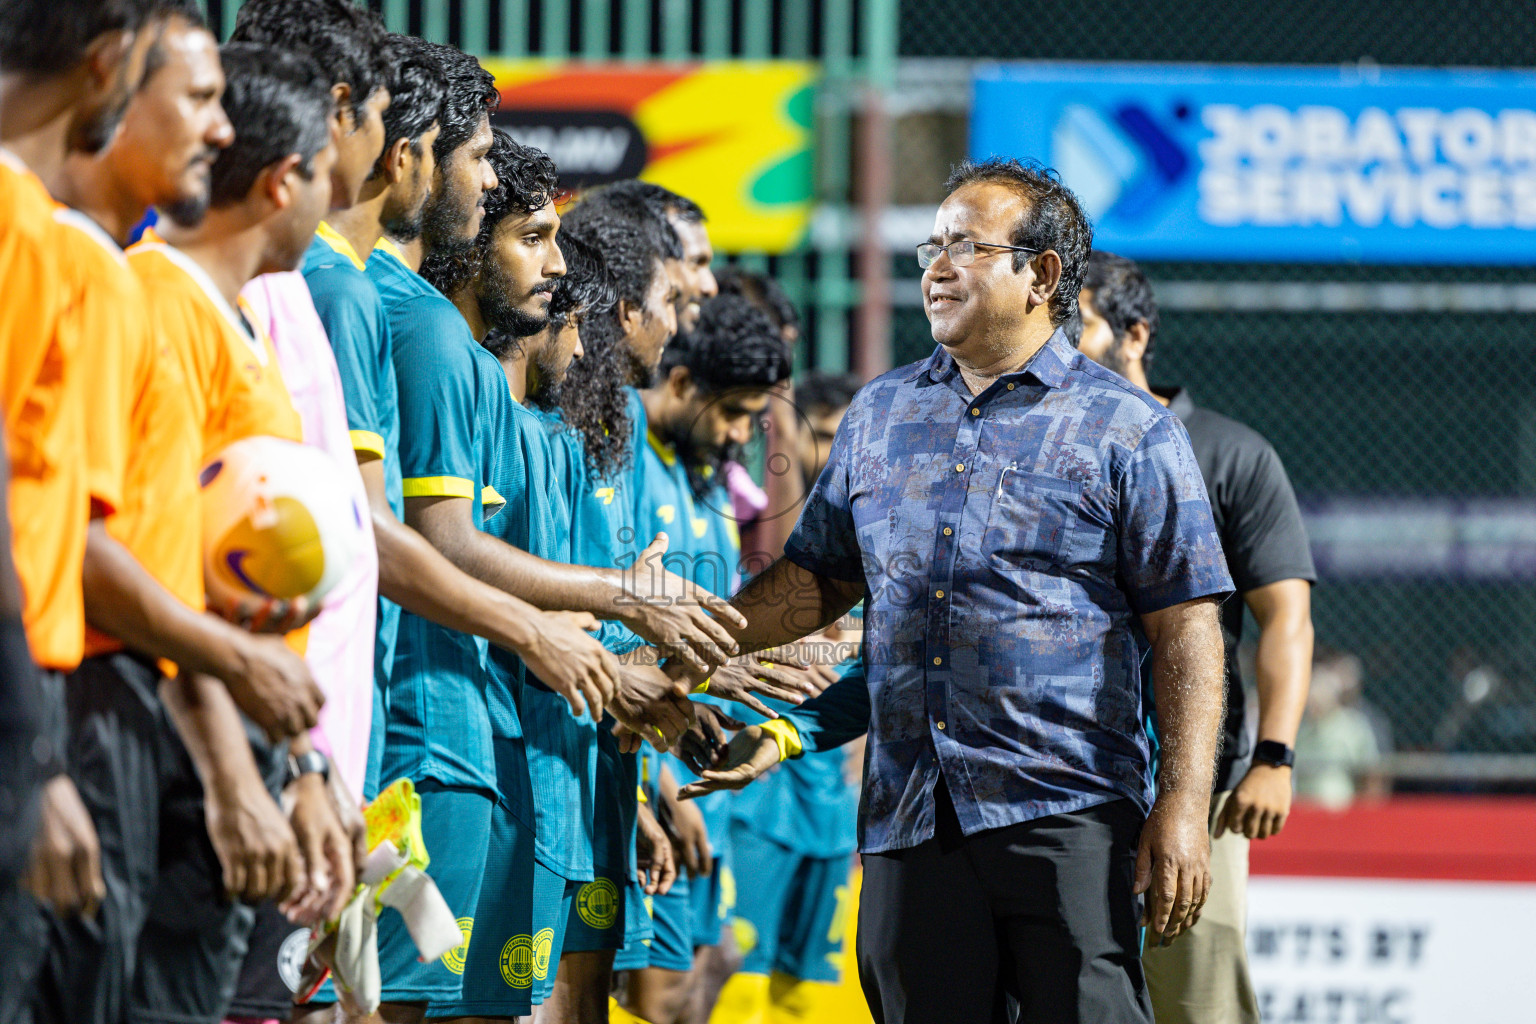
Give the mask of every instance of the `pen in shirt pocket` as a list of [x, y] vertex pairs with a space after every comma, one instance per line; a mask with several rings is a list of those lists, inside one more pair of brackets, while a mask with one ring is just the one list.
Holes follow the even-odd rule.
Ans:
[[1016, 460], [1005, 466], [1004, 466], [1000, 474], [997, 490], [997, 497], [1001, 496], [1008, 472], [1018, 472], [1018, 464]]

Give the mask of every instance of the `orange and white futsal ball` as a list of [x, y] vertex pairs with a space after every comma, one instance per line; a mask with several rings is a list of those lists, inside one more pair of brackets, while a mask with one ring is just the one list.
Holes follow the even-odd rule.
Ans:
[[289, 599], [303, 596], [316, 603], [343, 578], [365, 540], [363, 507], [346, 486], [336, 461], [321, 448], [262, 435], [230, 443], [200, 473], [205, 549], [205, 579], [210, 607], [223, 607], [248, 598]]

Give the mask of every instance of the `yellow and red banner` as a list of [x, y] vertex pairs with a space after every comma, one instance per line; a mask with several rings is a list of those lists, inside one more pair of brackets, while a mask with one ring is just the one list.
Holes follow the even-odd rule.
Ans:
[[495, 75], [502, 105], [492, 120], [522, 142], [546, 150], [556, 160], [565, 187], [578, 188], [634, 176], [652, 181], [691, 198], [705, 210], [715, 247], [725, 251], [783, 252], [799, 246], [808, 231], [814, 199], [813, 117], [816, 64], [790, 61], [733, 61], [684, 64], [596, 64], [486, 59], [483, 65]]

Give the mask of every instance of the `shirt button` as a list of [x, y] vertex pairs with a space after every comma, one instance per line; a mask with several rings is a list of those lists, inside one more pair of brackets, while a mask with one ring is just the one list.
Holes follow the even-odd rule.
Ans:
[[971, 416], [978, 416], [980, 412], [979, 408], [971, 408]]
[[933, 665], [937, 666], [942, 664], [942, 657], [937, 657], [937, 656], [933, 658]]
[[943, 535], [948, 536], [952, 535], [953, 532], [951, 528], [945, 527], [943, 530]]
[[955, 467], [956, 472], [963, 472], [964, 468], [964, 463], [957, 463]]
[[941, 599], [945, 596], [945, 592], [941, 589], [935, 591], [935, 596], [937, 599]]
[[945, 722], [940, 721], [936, 723], [939, 730], [943, 731], [946, 727]]
[[1009, 383], [1006, 388], [1011, 391], [1014, 390], [1016, 385], [1013, 383]]

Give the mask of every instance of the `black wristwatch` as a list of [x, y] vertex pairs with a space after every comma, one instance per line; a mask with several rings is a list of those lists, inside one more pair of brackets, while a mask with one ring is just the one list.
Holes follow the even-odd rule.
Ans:
[[1256, 744], [1253, 756], [1254, 760], [1275, 767], [1293, 767], [1295, 759], [1294, 749], [1281, 742], [1272, 740], [1261, 740]]
[[289, 783], [296, 781], [301, 775], [313, 773], [319, 774], [323, 781], [328, 782], [330, 767], [328, 759], [324, 754], [314, 750], [311, 750], [299, 755], [289, 755]]

